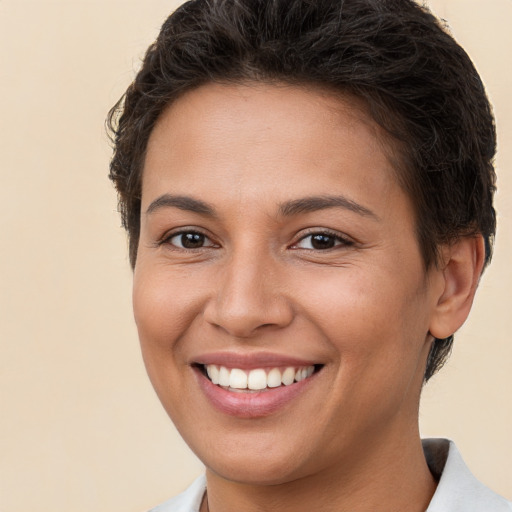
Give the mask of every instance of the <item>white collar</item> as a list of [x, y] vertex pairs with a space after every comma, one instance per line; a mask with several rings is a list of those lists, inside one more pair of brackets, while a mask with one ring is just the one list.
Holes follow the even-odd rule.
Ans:
[[512, 505], [503, 498], [492, 491], [476, 479], [466, 465], [453, 441], [442, 439], [426, 439], [422, 441], [426, 459], [431, 471], [439, 480], [436, 491], [426, 512], [512, 512]]

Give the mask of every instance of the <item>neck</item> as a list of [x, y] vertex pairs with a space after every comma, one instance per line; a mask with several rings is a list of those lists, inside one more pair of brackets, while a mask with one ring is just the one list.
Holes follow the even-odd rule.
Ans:
[[207, 481], [208, 495], [201, 512], [233, 512], [242, 510], [246, 512], [259, 512], [271, 510], [302, 512], [314, 510], [321, 512], [366, 512], [370, 510], [379, 510], [379, 512], [425, 512], [435, 490], [436, 484], [427, 466], [418, 433], [412, 440], [397, 438], [395, 442], [389, 441], [357, 452], [357, 457], [349, 458], [332, 467], [325, 468], [321, 471], [289, 481], [272, 485], [258, 485], [228, 481], [212, 471], [207, 469]]

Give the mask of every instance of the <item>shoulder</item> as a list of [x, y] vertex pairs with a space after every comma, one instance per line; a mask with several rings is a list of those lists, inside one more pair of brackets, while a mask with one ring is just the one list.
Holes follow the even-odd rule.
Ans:
[[190, 487], [182, 493], [150, 510], [149, 512], [198, 512], [201, 504], [206, 487], [206, 479], [204, 475], [202, 475], [194, 481]]
[[437, 489], [426, 512], [512, 512], [512, 504], [477, 480], [472, 474], [464, 462], [457, 448], [453, 442], [445, 439], [428, 439], [423, 441], [423, 446], [426, 458], [432, 473], [438, 476], [439, 480]]

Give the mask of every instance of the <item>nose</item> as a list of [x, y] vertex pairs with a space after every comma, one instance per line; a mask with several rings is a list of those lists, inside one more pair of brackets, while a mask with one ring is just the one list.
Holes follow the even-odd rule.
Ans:
[[271, 257], [257, 253], [253, 250], [245, 250], [232, 255], [219, 271], [216, 281], [217, 289], [205, 307], [204, 317], [207, 322], [237, 338], [249, 338], [255, 336], [263, 331], [284, 328], [292, 322], [294, 314], [291, 302], [286, 295], [283, 274], [280, 270], [278, 263]]

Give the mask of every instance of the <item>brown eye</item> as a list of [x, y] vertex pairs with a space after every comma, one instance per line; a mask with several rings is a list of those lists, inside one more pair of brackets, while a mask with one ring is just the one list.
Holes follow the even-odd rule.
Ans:
[[329, 249], [335, 246], [336, 241], [334, 237], [330, 235], [322, 234], [311, 235], [311, 246], [315, 249]]
[[326, 250], [341, 246], [350, 246], [353, 242], [342, 237], [340, 235], [332, 234], [328, 232], [318, 232], [309, 234], [301, 239], [295, 246], [296, 248], [312, 250]]
[[190, 231], [191, 232], [183, 232], [175, 234], [168, 239], [168, 243], [179, 248], [188, 249], [197, 249], [205, 247], [211, 247], [214, 245], [208, 237], [202, 233]]

